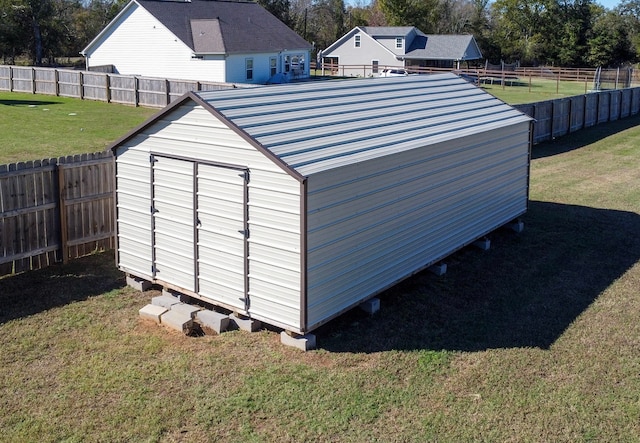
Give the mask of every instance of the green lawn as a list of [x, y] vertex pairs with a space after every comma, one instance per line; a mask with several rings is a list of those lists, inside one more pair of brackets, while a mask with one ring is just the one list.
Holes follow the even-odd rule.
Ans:
[[0, 442], [152, 441], [293, 442], [467, 442], [635, 442], [640, 437], [640, 296], [640, 116], [592, 128], [534, 148], [531, 172], [531, 201], [523, 234], [500, 230], [492, 234], [489, 252], [466, 248], [448, 259], [448, 273], [441, 277], [422, 272], [381, 295], [381, 311], [371, 318], [354, 309], [316, 331], [319, 349], [306, 354], [280, 345], [278, 331], [265, 329], [253, 334], [235, 331], [216, 336], [187, 337], [138, 320], [138, 312], [158, 291], [143, 293], [124, 287], [123, 275], [114, 268], [112, 253], [91, 256], [63, 265], [0, 280]]
[[68, 155], [102, 151], [113, 141], [120, 137], [155, 113], [157, 109], [142, 108], [94, 101], [52, 96], [4, 92], [0, 91], [0, 164], [56, 157]]
[[586, 83], [582, 82], [566, 81], [556, 82], [556, 80], [537, 78], [531, 78], [526, 77], [517, 80], [512, 83], [506, 82], [504, 86], [501, 84], [489, 84], [485, 83], [481, 85], [486, 91], [506, 102], [512, 104], [518, 104], [529, 103], [571, 96], [586, 94], [593, 86], [591, 82]]

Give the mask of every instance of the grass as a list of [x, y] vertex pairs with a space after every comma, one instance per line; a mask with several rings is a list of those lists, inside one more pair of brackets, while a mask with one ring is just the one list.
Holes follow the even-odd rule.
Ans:
[[112, 104], [94, 101], [52, 96], [4, 92], [0, 92], [0, 164], [56, 157], [68, 155], [102, 151], [112, 142], [129, 131], [157, 111], [153, 109]]
[[586, 94], [592, 87], [592, 83], [577, 82], [571, 81], [562, 81], [557, 84], [556, 80], [536, 78], [524, 78], [512, 84], [508, 82], [503, 86], [502, 84], [483, 84], [482, 88], [493, 95], [510, 104], [518, 104], [529, 103], [565, 97]]
[[422, 272], [381, 295], [382, 310], [372, 318], [354, 309], [316, 331], [319, 349], [306, 354], [280, 345], [278, 332], [266, 329], [253, 334], [235, 331], [216, 336], [186, 337], [140, 321], [137, 312], [156, 292], [140, 293], [124, 286], [123, 275], [114, 268], [112, 253], [93, 255], [67, 264], [0, 280], [0, 441], [80, 441], [371, 442], [476, 441], [633, 442], [640, 436], [640, 299], [637, 295], [640, 273], [640, 116], [591, 128], [550, 143], [535, 146], [531, 170], [531, 201], [523, 234], [500, 230], [491, 235], [492, 247], [488, 252], [466, 248], [448, 258], [448, 273], [441, 277]]

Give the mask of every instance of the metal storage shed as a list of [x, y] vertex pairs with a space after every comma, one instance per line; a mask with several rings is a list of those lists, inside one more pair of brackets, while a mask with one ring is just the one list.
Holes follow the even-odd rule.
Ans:
[[451, 73], [433, 75], [306, 83], [187, 94], [112, 146], [116, 160], [118, 265], [124, 272], [296, 333], [306, 333], [383, 290], [522, 215], [527, 210], [532, 119]]

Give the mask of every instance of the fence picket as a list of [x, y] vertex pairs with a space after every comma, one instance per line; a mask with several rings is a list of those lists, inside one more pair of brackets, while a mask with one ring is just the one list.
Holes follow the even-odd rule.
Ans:
[[[101, 218], [107, 213], [111, 218], [113, 201], [113, 160], [110, 153], [80, 155], [0, 166], [0, 276], [45, 267], [57, 261], [73, 259], [102, 247], [113, 247], [114, 222], [105, 223]], [[107, 191], [102, 190], [102, 181], [107, 181]]]

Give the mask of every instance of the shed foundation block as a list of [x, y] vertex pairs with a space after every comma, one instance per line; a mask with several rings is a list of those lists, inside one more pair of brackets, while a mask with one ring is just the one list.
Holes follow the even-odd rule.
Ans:
[[196, 316], [197, 312], [201, 311], [203, 309], [200, 307], [191, 305], [183, 303], [178, 303], [180, 304], [175, 304], [170, 307], [171, 312], [176, 312], [190, 317], [193, 320]]
[[206, 333], [214, 332], [219, 334], [227, 330], [230, 321], [229, 316], [221, 313], [209, 310], [201, 310], [196, 313], [196, 322], [199, 323], [202, 329]]
[[160, 306], [152, 304], [148, 304], [140, 309], [139, 312], [140, 318], [146, 320], [150, 320], [156, 323], [160, 324], [162, 315], [167, 312], [167, 308]]
[[482, 239], [477, 240], [472, 244], [476, 247], [484, 251], [486, 251], [490, 249], [490, 241], [487, 237]]
[[239, 314], [234, 313], [229, 316], [230, 324], [237, 326], [241, 330], [251, 332], [255, 332], [261, 328], [261, 322], [244, 316], [240, 316]]
[[189, 334], [193, 329], [193, 319], [190, 315], [173, 310], [170, 310], [161, 316], [161, 324], [167, 327], [176, 331], [181, 332], [185, 334]]
[[165, 295], [163, 291], [163, 295], [157, 296], [152, 298], [151, 305], [161, 306], [170, 309], [172, 306], [180, 303], [179, 299], [171, 295]]
[[135, 276], [127, 275], [126, 278], [126, 284], [134, 289], [139, 291], [144, 292], [148, 290], [153, 286], [151, 282]]
[[188, 303], [190, 301], [190, 297], [186, 296], [186, 295], [176, 291], [170, 290], [172, 289], [163, 288], [162, 293], [162, 295], [165, 295], [170, 296], [175, 298], [179, 301], [184, 303]]
[[429, 271], [438, 276], [440, 276], [444, 275], [447, 271], [447, 267], [446, 263], [438, 263], [434, 265], [433, 265], [428, 268]]
[[508, 224], [507, 226], [512, 230], [517, 233], [519, 233], [523, 232], [524, 228], [524, 222], [523, 222], [519, 220]]
[[305, 351], [311, 350], [316, 348], [316, 336], [313, 334], [300, 335], [289, 333], [285, 331], [281, 331], [281, 343], [287, 346], [289, 346]]
[[379, 311], [380, 309], [380, 299], [378, 298], [372, 298], [370, 299], [365, 301], [361, 303], [358, 307], [365, 312], [371, 315], [372, 315]]

